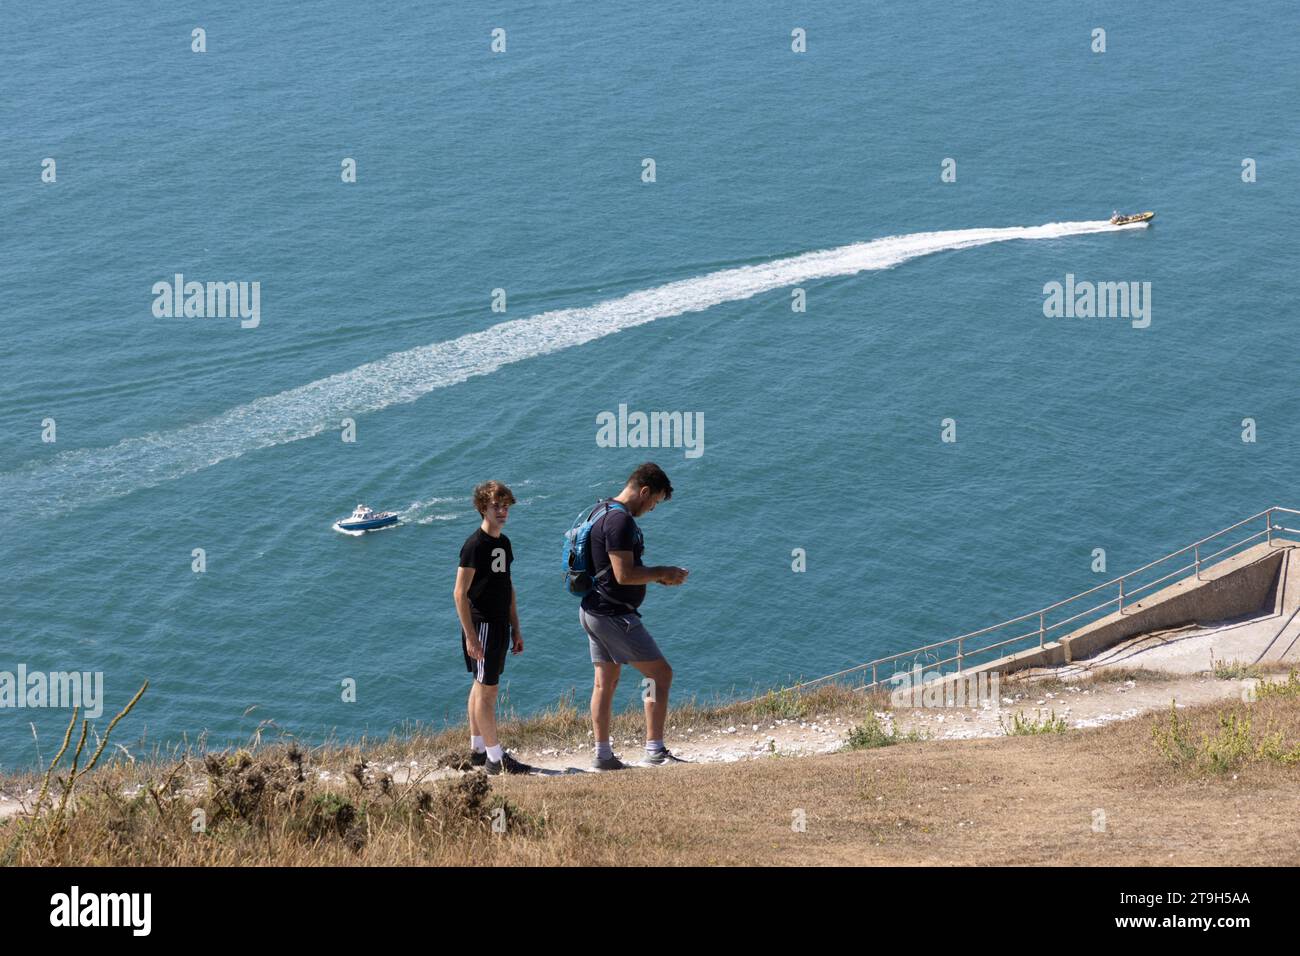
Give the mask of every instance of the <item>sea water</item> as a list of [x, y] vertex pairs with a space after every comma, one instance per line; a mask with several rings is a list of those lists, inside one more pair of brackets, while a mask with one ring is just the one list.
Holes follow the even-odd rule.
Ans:
[[[467, 685], [451, 594], [459, 545], [478, 523], [469, 496], [477, 481], [500, 478], [519, 498], [508, 523], [525, 648], [502, 677], [507, 706], [530, 713], [590, 684], [586, 644], [558, 568], [562, 534], [582, 507], [616, 491], [637, 462], [658, 460], [674, 482], [674, 498], [643, 520], [647, 561], [691, 568], [685, 587], [650, 589], [644, 619], [676, 669], [674, 696], [728, 698], [822, 674], [1021, 614], [1098, 583], [1097, 548], [1111, 577], [1273, 504], [1293, 505], [1297, 410], [1291, 376], [1296, 159], [1292, 6], [1078, 4], [665, 4], [364, 6], [333, 1], [305, 6], [240, 2], [199, 13], [164, 4], [14, 6], [0, 39], [4, 337], [0, 340], [0, 671], [102, 673], [105, 714], [151, 687], [113, 739], [137, 750], [198, 738], [225, 745], [256, 731], [351, 739], [460, 719]], [[1046, 285], [1150, 282], [1149, 321], [1045, 314]], [[0, 708], [0, 768], [28, 767], [57, 750], [68, 709]], [[700, 423], [700, 447], [600, 440], [601, 420], [621, 409]], [[359, 502], [402, 512], [401, 527], [353, 538], [330, 529]], [[258, 321], [206, 309], [209, 283], [259, 290]], [[180, 275], [205, 295], [159, 316], [155, 286]], [[1115, 230], [1104, 222], [1112, 210], [1157, 210], [1155, 224]], [[625, 681], [619, 705], [637, 703], [636, 681]]]

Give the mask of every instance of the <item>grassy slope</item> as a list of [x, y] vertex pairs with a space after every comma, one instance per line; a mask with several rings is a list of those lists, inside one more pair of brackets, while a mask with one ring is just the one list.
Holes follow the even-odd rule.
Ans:
[[[487, 780], [480, 775], [396, 784], [370, 770], [348, 773], [361, 757], [399, 756], [457, 744], [459, 733], [362, 748], [325, 748], [295, 754], [280, 744], [248, 754], [210, 754], [164, 765], [108, 765], [79, 783], [69, 814], [0, 823], [0, 861], [21, 864], [675, 864], [1300, 864], [1294, 826], [1300, 809], [1300, 691], [1247, 703], [1180, 710], [1177, 739], [1171, 741], [1166, 713], [1087, 730], [995, 739], [911, 742], [826, 756], [632, 770], [621, 774]], [[696, 714], [697, 720], [734, 719], [807, 707], [861, 718], [874, 703], [829, 691], [802, 705], [786, 698]], [[561, 710], [516, 729], [536, 735], [532, 742], [564, 742], [583, 732], [581, 716]], [[206, 833], [192, 829], [196, 807], [206, 815]], [[1252, 721], [1248, 729], [1223, 725], [1232, 715]], [[330, 781], [317, 777], [323, 766], [344, 771]], [[791, 829], [797, 810], [806, 818], [806, 831]], [[489, 820], [505, 820], [505, 833], [492, 832]], [[1270, 756], [1258, 750], [1274, 734]]]

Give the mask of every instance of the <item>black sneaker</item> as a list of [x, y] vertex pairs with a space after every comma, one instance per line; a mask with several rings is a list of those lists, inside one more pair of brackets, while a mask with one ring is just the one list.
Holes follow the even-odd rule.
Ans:
[[487, 762], [487, 756], [486, 751], [480, 752], [471, 751], [471, 760], [470, 762], [472, 767], [483, 767]]
[[498, 762], [487, 759], [484, 768], [487, 774], [491, 776], [504, 774], [513, 775], [524, 775], [534, 773], [536, 768], [518, 761], [509, 752], [503, 752], [502, 760]]
[[647, 751], [641, 763], [642, 766], [662, 766], [675, 763], [684, 763], [689, 761], [674, 755], [666, 748], [653, 752]]
[[599, 772], [612, 771], [627, 769], [627, 765], [625, 764], [616, 756], [611, 755], [610, 757], [594, 757], [591, 770]]

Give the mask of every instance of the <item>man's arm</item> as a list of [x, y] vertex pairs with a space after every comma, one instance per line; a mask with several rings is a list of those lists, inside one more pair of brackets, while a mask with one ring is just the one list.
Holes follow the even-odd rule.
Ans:
[[619, 585], [640, 585], [652, 583], [658, 583], [671, 586], [683, 583], [688, 573], [686, 569], [672, 566], [636, 566], [632, 551], [608, 551], [613, 578]]
[[510, 619], [513, 639], [512, 642], [512, 653], [516, 654], [520, 653], [524, 650], [524, 646], [519, 622], [515, 589], [512, 583], [511, 590]]
[[482, 661], [484, 655], [483, 650], [478, 640], [472, 619], [469, 591], [475, 574], [474, 567], [458, 567], [454, 592], [454, 597], [458, 618], [465, 636], [467, 650], [471, 658]]

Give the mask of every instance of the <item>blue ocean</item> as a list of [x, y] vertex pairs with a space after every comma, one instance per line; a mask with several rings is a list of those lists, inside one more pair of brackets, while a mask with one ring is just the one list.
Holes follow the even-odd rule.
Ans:
[[[723, 700], [813, 677], [1024, 613], [1096, 584], [1094, 548], [1116, 575], [1271, 505], [1300, 505], [1293, 478], [1300, 424], [1285, 330], [1294, 324], [1298, 160], [1294, 5], [901, 2], [814, 4], [273, 4], [242, 1], [216, 6], [167, 3], [10, 5], [0, 37], [4, 335], [0, 342], [0, 670], [103, 672], [105, 724], [147, 678], [150, 690], [113, 739], [135, 753], [201, 739], [224, 746], [267, 726], [313, 741], [387, 735], [462, 720], [467, 685], [451, 594], [459, 548], [478, 523], [469, 494], [485, 478], [506, 481], [519, 500], [508, 521], [525, 649], [504, 671], [506, 706], [526, 715], [591, 686], [586, 641], [560, 575], [562, 535], [582, 508], [616, 491], [639, 461], [658, 461], [676, 492], [643, 521], [647, 563], [688, 566], [686, 586], [650, 589], [644, 619], [677, 671], [674, 695]], [[1072, 281], [1149, 283], [1148, 320], [1045, 316], [1045, 284]], [[0, 770], [28, 769], [57, 750], [68, 710], [0, 708]], [[158, 313], [157, 286], [186, 282], [258, 284], [258, 319]], [[697, 448], [598, 443], [599, 415], [677, 411], [704, 424]], [[353, 538], [331, 528], [359, 502], [402, 513], [398, 528]], [[1157, 212], [1150, 227], [1108, 228], [1113, 210]]]

